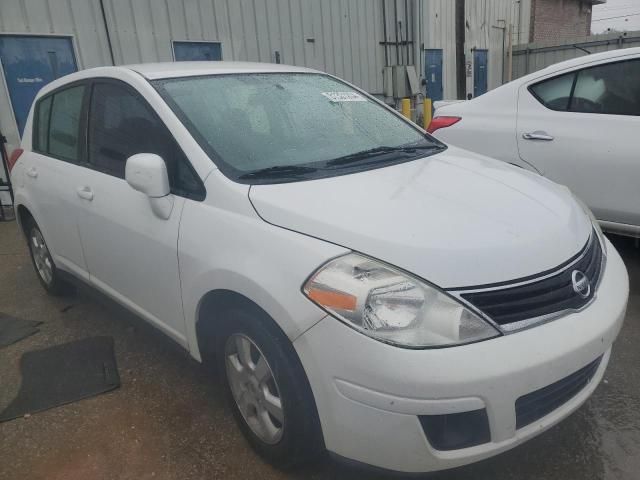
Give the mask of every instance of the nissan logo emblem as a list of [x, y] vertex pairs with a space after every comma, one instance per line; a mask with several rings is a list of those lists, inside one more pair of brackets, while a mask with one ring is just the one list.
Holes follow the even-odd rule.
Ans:
[[587, 298], [591, 292], [591, 287], [590, 282], [586, 275], [582, 272], [578, 270], [574, 270], [571, 275], [572, 281], [573, 290], [579, 295], [583, 298]]

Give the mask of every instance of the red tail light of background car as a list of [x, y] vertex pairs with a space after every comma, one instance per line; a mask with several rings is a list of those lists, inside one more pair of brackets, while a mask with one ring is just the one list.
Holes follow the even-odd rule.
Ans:
[[428, 133], [432, 133], [439, 129], [449, 127], [455, 124], [461, 120], [461, 117], [449, 116], [439, 116], [434, 118], [433, 118], [427, 129]]

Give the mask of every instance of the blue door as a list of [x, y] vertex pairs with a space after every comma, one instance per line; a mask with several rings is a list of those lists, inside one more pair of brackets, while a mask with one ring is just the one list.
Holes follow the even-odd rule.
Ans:
[[432, 99], [432, 101], [438, 101], [443, 99], [443, 80], [442, 76], [443, 68], [443, 53], [441, 49], [427, 49], [425, 52], [425, 68], [426, 90], [427, 97]]
[[222, 60], [221, 44], [218, 42], [202, 42], [180, 41], [174, 41], [173, 44], [175, 61], [215, 61]]
[[476, 49], [474, 52], [474, 98], [487, 92], [488, 86], [488, 50], [480, 50]]
[[43, 86], [56, 79], [67, 74], [77, 71], [77, 65], [73, 49], [71, 38], [67, 37], [12, 35], [0, 35], [0, 57], [11, 102], [17, 123], [20, 135], [22, 135], [30, 107], [37, 93]]

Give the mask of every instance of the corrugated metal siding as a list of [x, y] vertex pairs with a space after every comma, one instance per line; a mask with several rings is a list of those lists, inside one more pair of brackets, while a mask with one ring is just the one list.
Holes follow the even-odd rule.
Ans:
[[[381, 2], [376, 0], [104, 0], [104, 7], [116, 64], [163, 61], [172, 61], [171, 40], [220, 41], [224, 60], [275, 62], [275, 52], [279, 52], [281, 62], [315, 68], [335, 74], [373, 93], [382, 93], [382, 70], [385, 52], [379, 42], [383, 39]], [[1, 0], [0, 5], [0, 33], [64, 34], [73, 36], [77, 52], [79, 69], [111, 64], [106, 34], [98, 0]], [[18, 138], [6, 91], [0, 87], [0, 127], [15, 145]]]
[[[489, 49], [488, 60], [488, 89], [495, 88], [503, 83], [502, 73], [504, 64], [504, 78], [507, 79], [507, 65], [506, 54], [508, 50], [508, 31], [509, 25], [513, 25], [513, 31], [517, 33], [518, 15], [518, 5], [511, 0], [477, 0], [466, 2], [466, 10], [465, 14], [467, 23], [466, 40], [466, 51], [469, 56], [472, 49]], [[504, 40], [504, 56], [503, 53], [503, 38]]]
[[513, 79], [544, 68], [550, 65], [566, 60], [583, 56], [588, 53], [574, 47], [577, 46], [586, 49], [592, 53], [597, 53], [621, 48], [640, 47], [640, 31], [629, 32], [623, 37], [618, 34], [597, 35], [586, 37], [575, 42], [553, 45], [532, 43], [514, 49], [513, 64]]
[[451, 0], [425, 0], [423, 7], [423, 40], [425, 49], [443, 49], [443, 94], [445, 99], [449, 99], [456, 98], [456, 54], [455, 21], [455, 1]]
[[[0, 33], [52, 34], [73, 36], [79, 68], [88, 68], [110, 64], [104, 25], [100, 18], [99, 0], [0, 0]], [[7, 137], [11, 147], [19, 143], [18, 131], [14, 121], [8, 95], [2, 78], [0, 92], [0, 128]]]
[[[468, 26], [465, 35], [465, 59], [472, 59], [471, 49], [476, 48], [489, 50], [488, 59], [489, 59], [488, 84], [489, 89], [502, 85], [502, 70], [503, 54], [502, 49], [503, 31], [499, 28], [493, 28], [491, 26], [511, 28], [513, 45], [517, 44], [519, 31], [521, 40], [526, 43], [528, 39], [531, 0], [466, 0], [465, 5], [465, 18]], [[435, 48], [443, 50], [443, 76], [444, 98], [452, 99], [456, 97], [456, 75], [455, 0], [423, 0], [424, 48]], [[505, 33], [505, 56], [508, 49], [508, 29]], [[507, 76], [507, 62], [505, 58], [505, 80]], [[467, 90], [472, 92], [473, 86], [469, 83]]]
[[[172, 60], [171, 40], [221, 41], [223, 59], [274, 62], [278, 51], [281, 62], [312, 67], [338, 75], [377, 95], [383, 91], [382, 69], [385, 64], [385, 50], [380, 41], [396, 42], [396, 27], [401, 23], [398, 33], [398, 41], [419, 41], [405, 46], [387, 45], [388, 64], [413, 64], [417, 48], [420, 64], [415, 67], [421, 77], [424, 61], [422, 47], [443, 49], [443, 85], [445, 98], [456, 98], [455, 2], [451, 0], [150, 0], [103, 0], [115, 63], [120, 64]], [[73, 36], [80, 68], [108, 65], [111, 61], [99, 0], [0, 0], [0, 33], [64, 34]], [[497, 87], [501, 77], [502, 31], [490, 28], [500, 19], [509, 19], [514, 25], [514, 40], [517, 36], [517, 2], [513, 0], [467, 0], [466, 17], [469, 24], [465, 53], [470, 56], [471, 48], [489, 48], [489, 88]], [[6, 90], [0, 87], [0, 127], [14, 144], [18, 141]], [[523, 19], [528, 19], [531, 0], [521, 0]], [[414, 13], [422, 19], [421, 32], [414, 36]], [[383, 4], [386, 11], [387, 39], [383, 38]]]
[[105, 8], [114, 47], [115, 62], [119, 64], [172, 60], [171, 40], [189, 40], [218, 41], [222, 43], [223, 59], [230, 60], [276, 62], [275, 52], [279, 53], [281, 62], [321, 69], [345, 78], [373, 93], [382, 92], [383, 49], [378, 43], [382, 38], [382, 23], [380, 19], [380, 3], [368, 0], [105, 0]]

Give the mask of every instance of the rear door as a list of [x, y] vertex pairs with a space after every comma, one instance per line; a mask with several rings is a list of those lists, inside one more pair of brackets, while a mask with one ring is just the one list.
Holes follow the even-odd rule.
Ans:
[[[114, 80], [99, 80], [93, 84], [88, 115], [87, 141], [88, 158], [84, 176], [75, 188], [85, 193], [80, 218], [80, 231], [91, 280], [96, 286], [160, 328], [181, 344], [186, 345], [178, 265], [177, 247], [180, 218], [185, 201], [198, 185], [197, 178], [171, 134], [145, 100], [131, 87], [122, 82]], [[129, 186], [124, 178], [126, 158], [137, 153], [154, 153], [160, 155], [167, 164], [174, 200], [173, 208], [168, 219], [160, 218], [152, 212], [148, 197]]]
[[519, 91], [517, 131], [519, 153], [522, 159], [536, 166], [547, 177], [570, 188], [591, 208], [598, 219], [640, 226], [640, 189], [637, 182], [640, 177], [640, 154], [637, 147], [640, 125], [640, 58], [629, 58], [622, 61], [610, 62], [557, 75], [523, 85]]
[[82, 125], [82, 113], [87, 100], [88, 87], [86, 83], [80, 82], [61, 88], [39, 100], [35, 107], [32, 152], [25, 156], [25, 187], [29, 192], [35, 216], [49, 246], [56, 265], [74, 273], [84, 278], [88, 278], [78, 229], [79, 201], [76, 186], [79, 182], [84, 169], [78, 165], [84, 161], [84, 129]]

